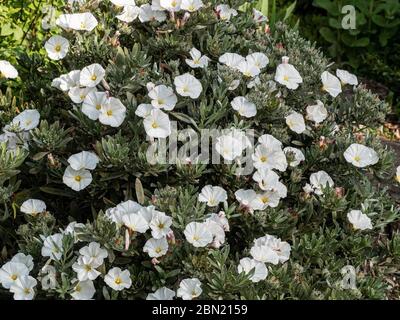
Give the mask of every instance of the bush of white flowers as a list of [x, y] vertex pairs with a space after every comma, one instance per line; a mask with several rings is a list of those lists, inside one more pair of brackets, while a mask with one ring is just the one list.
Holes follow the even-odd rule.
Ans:
[[[393, 154], [370, 132], [384, 120], [389, 107], [358, 83], [357, 77], [344, 70], [336, 70], [317, 48], [281, 23], [269, 26], [267, 18], [241, 1], [161, 0], [105, 0], [101, 1], [71, 1], [52, 26], [44, 46], [49, 59], [54, 60], [54, 68], [46, 71], [49, 82], [39, 89], [43, 99], [12, 108], [1, 115], [0, 162], [1, 242], [0, 297], [19, 299], [348, 299], [356, 298], [383, 299], [395, 296], [400, 258], [400, 237], [398, 231], [400, 212], [380, 182], [394, 177]], [[20, 67], [1, 60], [0, 69], [3, 78], [16, 78]], [[400, 182], [399, 168], [395, 177]]]

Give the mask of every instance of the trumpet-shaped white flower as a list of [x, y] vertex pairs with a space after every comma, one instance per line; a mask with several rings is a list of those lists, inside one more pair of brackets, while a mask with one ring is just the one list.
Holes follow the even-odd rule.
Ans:
[[68, 166], [65, 171], [63, 177], [63, 183], [75, 191], [79, 191], [85, 189], [92, 181], [92, 176], [90, 172], [91, 171], [85, 170], [87, 169], [75, 170], [70, 166]]
[[336, 72], [337, 77], [339, 78], [342, 84], [343, 85], [344, 85], [348, 84], [357, 86], [358, 85], [358, 81], [357, 77], [353, 74], [352, 74], [345, 70], [337, 69]]
[[211, 247], [215, 248], [219, 248], [221, 245], [225, 243], [225, 232], [222, 226], [218, 223], [207, 218], [204, 224], [208, 231], [212, 233], [213, 239], [211, 245]]
[[53, 60], [58, 60], [62, 59], [67, 55], [69, 48], [69, 41], [65, 38], [61, 36], [57, 35], [55, 35], [48, 39], [45, 44], [45, 48], [47, 52], [48, 57]]
[[172, 290], [166, 287], [162, 287], [158, 289], [153, 293], [151, 293], [147, 295], [146, 300], [173, 300], [173, 299], [175, 296], [175, 292]]
[[220, 225], [224, 231], [230, 231], [229, 222], [225, 215], [225, 213], [224, 211], [220, 211], [218, 214], [214, 213], [211, 214], [206, 220], [206, 222], [211, 221], [213, 221]]
[[246, 189], [240, 189], [235, 192], [235, 196], [237, 200], [240, 204], [252, 213], [254, 210], [253, 205], [255, 202], [257, 197], [257, 193], [252, 189], [244, 190]]
[[126, 108], [118, 98], [110, 97], [102, 108], [99, 116], [99, 120], [102, 124], [111, 126], [112, 127], [118, 127], [122, 124], [125, 119], [126, 115]]
[[318, 124], [322, 122], [327, 118], [328, 114], [327, 110], [324, 105], [320, 100], [317, 100], [317, 104], [315, 105], [307, 106], [306, 110], [307, 114], [306, 118]]
[[168, 243], [165, 237], [159, 239], [151, 238], [147, 240], [143, 248], [143, 252], [147, 252], [150, 257], [153, 258], [158, 258], [166, 254], [168, 250]]
[[88, 12], [83, 13], [65, 14], [60, 15], [56, 22], [57, 25], [66, 30], [71, 29], [81, 31], [92, 31], [97, 26], [98, 22], [92, 13]]
[[190, 51], [189, 53], [192, 59], [185, 59], [185, 61], [190, 67], [195, 68], [207, 68], [208, 64], [210, 59], [206, 56], [201, 54], [201, 52], [195, 48], [193, 47]]
[[25, 276], [20, 277], [16, 282], [12, 284], [10, 288], [10, 292], [14, 294], [13, 297], [14, 300], [32, 300], [34, 297], [35, 293], [34, 288], [37, 284], [37, 280], [34, 278], [28, 275], [23, 275]]
[[33, 259], [33, 258], [30, 254], [26, 255], [23, 253], [16, 253], [11, 260], [11, 262], [23, 263], [28, 269], [30, 271], [32, 271], [34, 266]]
[[354, 143], [347, 148], [344, 153], [344, 157], [346, 160], [348, 162], [359, 168], [363, 168], [375, 164], [379, 161], [379, 157], [375, 150], [372, 149], [363, 145]]
[[213, 241], [213, 236], [211, 232], [209, 231], [204, 223], [195, 222], [191, 222], [185, 227], [184, 234], [186, 238], [186, 240], [190, 243], [195, 247], [205, 247]]
[[232, 9], [229, 5], [221, 4], [216, 7], [216, 11], [220, 19], [223, 20], [229, 21], [233, 16], [237, 16], [238, 12], [234, 9]]
[[6, 289], [10, 289], [11, 285], [15, 284], [17, 280], [21, 278], [21, 277], [29, 274], [29, 270], [28, 267], [23, 263], [10, 261], [6, 263], [0, 268], [0, 284]]
[[337, 97], [342, 91], [340, 80], [335, 76], [329, 72], [328, 71], [324, 71], [321, 75], [321, 79], [323, 84], [322, 90], [327, 92], [333, 97]]
[[105, 71], [103, 67], [100, 64], [94, 63], [82, 69], [80, 73], [80, 85], [86, 87], [94, 87], [101, 82], [105, 75]]
[[303, 116], [300, 113], [296, 112], [292, 112], [292, 113], [285, 117], [286, 123], [291, 130], [299, 134], [303, 133], [306, 130], [305, 123]]
[[248, 100], [244, 97], [240, 96], [233, 99], [231, 103], [232, 108], [237, 111], [240, 115], [248, 118], [253, 117], [255, 116], [257, 112], [256, 105]]
[[164, 9], [172, 12], [176, 12], [180, 10], [181, 8], [181, 6], [182, 0], [160, 0], [160, 6]]
[[73, 70], [66, 74], [64, 74], [57, 78], [53, 79], [51, 86], [63, 91], [66, 92], [75, 87], [79, 87], [80, 71], [81, 70]]
[[105, 276], [104, 280], [106, 284], [114, 290], [119, 291], [130, 288], [132, 284], [132, 281], [130, 277], [130, 273], [129, 270], [123, 270], [123, 271], [119, 268], [117, 267], [113, 267], [115, 268], [110, 269], [106, 275]]
[[172, 222], [172, 218], [166, 215], [165, 213], [156, 211], [152, 214], [152, 218], [151, 221], [149, 225], [152, 231], [151, 232], [153, 238], [158, 239], [165, 237], [170, 233], [171, 229]]
[[201, 282], [196, 278], [193, 278], [189, 279], [185, 279], [181, 281], [179, 287], [177, 291], [177, 296], [182, 298], [184, 300], [191, 300], [200, 296], [202, 292], [201, 286]]
[[299, 84], [303, 82], [303, 80], [301, 76], [294, 66], [288, 63], [289, 59], [288, 57], [283, 57], [282, 59], [282, 63], [278, 65], [275, 76], [274, 80], [279, 83], [286, 86], [289, 90], [290, 89], [294, 90], [298, 88]]
[[105, 258], [107, 258], [108, 254], [107, 250], [102, 248], [101, 247], [99, 243], [95, 242], [91, 242], [86, 246], [82, 247], [79, 251], [80, 255], [94, 260], [94, 264], [96, 264], [101, 265], [103, 262]]
[[106, 104], [107, 104], [108, 100], [107, 94], [104, 92], [90, 91], [86, 96], [83, 102], [81, 110], [86, 116], [92, 120], [97, 120], [99, 117], [101, 113], [102, 108], [105, 108]]
[[251, 256], [252, 256], [256, 261], [264, 263], [270, 263], [276, 265], [279, 263], [279, 258], [276, 252], [266, 244], [262, 245], [254, 244], [250, 251]]
[[116, 6], [120, 7], [131, 6], [135, 6], [135, 0], [110, 0], [110, 2]]
[[73, 169], [77, 171], [83, 169], [94, 170], [98, 164], [99, 160], [98, 156], [92, 152], [85, 151], [81, 151], [83, 152], [80, 152], [70, 156], [67, 161], [72, 168]]
[[168, 115], [159, 109], [155, 109], [151, 111], [150, 115], [146, 117], [143, 121], [144, 127], [148, 136], [155, 138], [164, 138], [168, 137], [171, 133], [171, 124]]
[[219, 57], [219, 62], [226, 65], [231, 68], [236, 69], [238, 69], [239, 64], [241, 64], [246, 59], [244, 57], [238, 54], [234, 53], [226, 53]]
[[328, 187], [332, 188], [334, 186], [334, 182], [332, 179], [325, 171], [322, 170], [317, 172], [310, 175], [310, 184], [313, 191], [314, 192], [318, 195], [322, 195], [323, 193], [323, 189]]
[[190, 12], [194, 12], [198, 10], [204, 6], [202, 0], [182, 0], [181, 7], [181, 9]]
[[91, 300], [96, 292], [93, 282], [94, 281], [88, 280], [85, 281], [79, 281], [74, 285], [72, 294], [71, 295], [74, 300]]
[[151, 115], [151, 111], [155, 108], [151, 105], [153, 104], [139, 104], [135, 112], [136, 115], [142, 118], [145, 118]]
[[286, 157], [280, 145], [278, 146], [276, 142], [270, 139], [268, 139], [272, 141], [267, 144], [263, 143], [257, 146], [253, 155], [252, 156], [253, 163], [255, 168], [259, 170], [270, 169], [276, 169], [283, 172], [287, 169], [287, 162]]
[[122, 220], [126, 227], [130, 229], [131, 231], [135, 232], [144, 233], [149, 229], [149, 225], [148, 223], [142, 215], [132, 213], [134, 214], [127, 214], [122, 217]]
[[254, 269], [254, 274], [249, 278], [252, 282], [256, 283], [260, 281], [265, 280], [268, 274], [268, 271], [264, 263], [248, 258], [242, 258], [239, 263], [238, 268], [238, 273], [242, 273], [243, 272], [246, 274], [250, 273], [250, 271]]
[[90, 93], [95, 91], [95, 88], [87, 87], [81, 87], [77, 86], [72, 88], [68, 91], [68, 95], [74, 103], [82, 103]]
[[206, 202], [208, 206], [213, 207], [218, 205], [219, 203], [224, 202], [227, 200], [227, 192], [222, 188], [218, 186], [216, 186], [206, 185], [206, 186], [202, 188], [201, 192], [198, 197], [199, 202]]
[[50, 257], [50, 259], [55, 260], [60, 260], [63, 254], [63, 248], [62, 243], [64, 235], [60, 233], [58, 233], [45, 237], [43, 237], [43, 245], [41, 251], [41, 255], [44, 257]]
[[37, 127], [39, 123], [40, 119], [40, 115], [38, 111], [34, 109], [28, 109], [30, 110], [25, 110], [12, 119], [12, 125], [18, 125], [18, 127], [22, 130], [28, 131], [33, 129]]
[[260, 68], [255, 65], [254, 61], [251, 61], [245, 60], [241, 62], [240, 62], [237, 68], [245, 77], [253, 78], [259, 75], [261, 71]]
[[266, 67], [268, 65], [269, 61], [268, 57], [263, 53], [259, 52], [255, 52], [255, 53], [250, 54], [246, 57], [246, 61], [260, 69], [262, 69]]
[[254, 8], [253, 9], [253, 18], [256, 23], [260, 23], [263, 22], [268, 21], [268, 19], [263, 13], [258, 10]]
[[274, 208], [278, 206], [280, 201], [281, 197], [278, 191], [269, 190], [265, 192], [260, 194], [257, 194], [256, 198], [252, 201], [251, 206], [254, 210], [264, 210], [268, 207], [270, 207]]
[[231, 134], [227, 134], [219, 137], [216, 140], [215, 148], [218, 153], [226, 160], [231, 161], [241, 155], [246, 146], [241, 140]]
[[185, 74], [175, 77], [174, 82], [176, 89], [176, 90], [180, 95], [185, 97], [189, 97], [193, 99], [197, 99], [200, 95], [202, 91], [202, 86], [200, 81], [190, 74], [189, 73], [185, 73]]
[[273, 191], [278, 193], [279, 197], [284, 198], [287, 196], [287, 189], [285, 185], [279, 181], [279, 176], [273, 171], [269, 169], [262, 169], [264, 170], [259, 170], [255, 172], [253, 176], [253, 180], [259, 183], [260, 190], [261, 189], [265, 191]]
[[254, 240], [254, 246], [267, 246], [273, 250], [277, 256], [278, 258], [278, 262], [283, 263], [289, 260], [291, 249], [291, 248], [290, 244], [274, 236], [268, 234], [263, 237], [258, 238]]
[[165, 21], [167, 17], [164, 11], [156, 10], [151, 8], [153, 7], [149, 4], [145, 4], [140, 7], [139, 15], [139, 19], [142, 23], [152, 21], [156, 21], [161, 22]]
[[36, 199], [29, 199], [25, 201], [24, 201], [21, 206], [20, 208], [21, 212], [31, 215], [35, 216], [38, 214], [46, 211], [46, 205], [44, 201]]
[[358, 210], [351, 210], [347, 215], [348, 221], [352, 224], [354, 229], [356, 230], [360, 230], [373, 229], [372, 225], [371, 220], [366, 214], [362, 213], [362, 211]]
[[18, 72], [14, 66], [12, 64], [5, 60], [0, 60], [0, 79], [3, 78], [8, 78], [13, 79], [18, 77]]
[[132, 5], [125, 5], [127, 6], [123, 6], [123, 10], [120, 15], [116, 15], [117, 19], [124, 22], [129, 23], [133, 21], [138, 17], [140, 12], [140, 8], [138, 6]]
[[299, 165], [301, 162], [305, 160], [305, 157], [301, 150], [296, 148], [291, 147], [287, 147], [283, 149], [283, 150], [287, 158], [289, 157], [288, 165], [291, 167], [295, 167]]
[[174, 109], [175, 106], [177, 102], [177, 97], [173, 91], [173, 89], [164, 85], [160, 85], [155, 87], [148, 93], [148, 96], [152, 99], [151, 103], [154, 108], [164, 109], [169, 111]]
[[80, 256], [76, 262], [72, 265], [72, 268], [76, 273], [79, 281], [94, 280], [100, 275], [100, 272], [95, 268], [97, 268], [102, 264], [97, 260], [93, 259], [87, 256]]

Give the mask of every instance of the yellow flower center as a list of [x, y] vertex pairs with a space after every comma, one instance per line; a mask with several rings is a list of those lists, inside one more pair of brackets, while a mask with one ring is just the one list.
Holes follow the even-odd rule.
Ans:
[[193, 238], [194, 241], [197, 241], [201, 238], [197, 235], [194, 235]]
[[157, 254], [161, 252], [163, 250], [159, 247], [158, 246], [155, 250], [155, 251]]
[[85, 23], [83, 22], [81, 22], [80, 27], [81, 29], [85, 29], [86, 27]]
[[189, 88], [186, 86], [185, 85], [182, 89], [183, 93], [184, 91], [185, 93], [189, 91]]
[[24, 288], [24, 292], [25, 294], [29, 294], [30, 293], [30, 289], [28, 288]]
[[78, 284], [75, 288], [76, 293], [77, 292], [80, 292], [81, 290], [80, 284], [79, 286]]
[[82, 178], [80, 177], [82, 176], [77, 175], [79, 176], [75, 176], [74, 180], [75, 178], [75, 181], [80, 182]]
[[265, 156], [261, 156], [260, 159], [260, 161], [264, 163], [265, 162], [269, 159]]
[[86, 95], [82, 95], [84, 94], [80, 95], [80, 99], [83, 100], [85, 99]]
[[27, 126], [31, 124], [32, 122], [32, 120], [26, 120], [25, 123]]
[[12, 277], [10, 278], [14, 281], [17, 280], [18, 276], [14, 274], [10, 276]]
[[164, 225], [165, 224], [161, 223], [158, 225], [159, 229], [163, 229], [164, 227]]
[[102, 105], [98, 104], [95, 106], [96, 110], [100, 110], [101, 108], [101, 106]]
[[96, 81], [97, 77], [95, 74], [91, 76], [91, 80], [94, 81]]
[[55, 49], [56, 52], [60, 52], [61, 50], [61, 45], [57, 44], [59, 45], [56, 45], [54, 49]]
[[194, 5], [191, 5], [188, 7], [188, 11], [194, 11], [195, 9]]
[[359, 155], [357, 155], [354, 157], [354, 161], [359, 162], [361, 159]]
[[157, 128], [159, 127], [157, 123], [155, 122], [152, 123], [152, 128], [156, 129]]
[[122, 283], [122, 279], [120, 277], [116, 277], [115, 281], [115, 285], [116, 284], [118, 285]]
[[112, 110], [108, 110], [107, 113], [108, 116], [112, 116], [113, 113]]
[[284, 81], [289, 81], [289, 76], [286, 75], [283, 77]]
[[264, 204], [269, 202], [269, 198], [267, 196], [263, 196], [262, 198], [261, 196], [261, 200]]
[[88, 272], [92, 270], [92, 267], [89, 265], [85, 265], [85, 270]]
[[176, 7], [177, 3], [177, 1], [172, 1], [171, 4], [172, 7]]
[[251, 77], [251, 73], [248, 71], [247, 71], [243, 73], [246, 77]]
[[159, 105], [162, 105], [166, 102], [162, 99], [158, 99], [157, 102]]

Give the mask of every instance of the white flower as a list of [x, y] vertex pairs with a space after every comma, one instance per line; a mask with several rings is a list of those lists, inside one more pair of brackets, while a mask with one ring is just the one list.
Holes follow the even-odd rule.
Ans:
[[207, 229], [205, 224], [203, 223], [195, 222], [191, 222], [185, 227], [184, 234], [186, 238], [186, 240], [190, 243], [195, 247], [204, 247], [211, 243], [213, 240], [213, 236], [211, 232]]
[[347, 217], [349, 221], [353, 226], [354, 230], [360, 230], [373, 229], [372, 225], [371, 220], [366, 214], [362, 213], [362, 211], [358, 210], [351, 210], [348, 214], [347, 212]]
[[399, 184], [400, 182], [400, 166], [398, 166], [396, 170], [396, 174], [395, 179]]
[[34, 216], [38, 214], [46, 211], [46, 204], [42, 200], [34, 199], [29, 199], [25, 201], [24, 201], [21, 206], [20, 208], [21, 212]]
[[344, 157], [346, 160], [348, 162], [359, 168], [363, 168], [375, 164], [379, 161], [379, 157], [375, 150], [372, 149], [363, 145], [354, 143], [347, 148], [344, 153]]
[[142, 23], [150, 21], [156, 21], [161, 22], [166, 20], [166, 14], [162, 11], [152, 9], [152, 6], [149, 4], [145, 4], [140, 7], [139, 15], [139, 19]]
[[157, 258], [162, 256], [166, 254], [168, 250], [168, 243], [165, 237], [159, 239], [151, 238], [147, 240], [143, 248], [143, 252], [147, 252], [150, 257], [153, 258]]
[[333, 97], [337, 97], [342, 91], [340, 80], [336, 77], [327, 71], [325, 71], [321, 74], [321, 78], [323, 85], [322, 90], [327, 92]]
[[14, 283], [23, 276], [30, 274], [29, 273], [29, 269], [24, 263], [11, 261], [6, 263], [0, 268], [0, 282], [5, 289], [9, 289]]
[[274, 236], [268, 234], [263, 237], [258, 238], [254, 240], [254, 246], [267, 246], [273, 250], [277, 256], [278, 258], [278, 262], [283, 263], [289, 260], [291, 249], [291, 248], [290, 244]]
[[348, 84], [357, 86], [358, 85], [358, 81], [357, 77], [353, 74], [352, 74], [347, 71], [339, 69], [337, 69], [336, 72], [337, 77], [338, 77], [343, 85], [344, 85]]
[[290, 155], [292, 157], [288, 163], [288, 164], [290, 167], [294, 167], [298, 166], [301, 162], [305, 160], [305, 157], [301, 150], [296, 148], [290, 147], [285, 147], [283, 150], [287, 158]]
[[144, 127], [148, 136], [156, 138], [164, 138], [168, 137], [171, 133], [171, 124], [168, 115], [162, 111], [158, 109], [153, 109], [150, 114], [150, 115], [146, 117], [143, 121]]
[[49, 58], [53, 60], [59, 60], [64, 58], [68, 52], [69, 48], [69, 43], [67, 39], [61, 36], [57, 35], [55, 35], [48, 39], [45, 44], [45, 48], [47, 52]]
[[86, 226], [82, 223], [78, 223], [75, 221], [71, 222], [70, 222], [64, 230], [63, 233], [71, 235], [74, 239], [74, 243], [77, 243], [81, 241], [80, 239], [79, 241], [78, 234], [79, 234], [77, 229], [81, 229], [85, 227]]
[[45, 237], [43, 237], [43, 245], [41, 249], [41, 255], [44, 257], [50, 257], [50, 259], [55, 260], [60, 260], [63, 254], [63, 248], [62, 243], [64, 235], [60, 233], [58, 233]]
[[117, 19], [118, 19], [124, 22], [129, 23], [133, 21], [138, 17], [140, 12], [140, 8], [134, 5], [127, 5], [123, 7], [123, 11], [118, 15], [116, 15]]
[[212, 236], [213, 236], [213, 240], [211, 244], [211, 247], [215, 248], [219, 248], [221, 245], [225, 243], [225, 232], [222, 226], [218, 223], [209, 219], [205, 219], [207, 220], [204, 223], [204, 225], [209, 232], [211, 232]]
[[40, 271], [40, 277], [38, 278], [41, 282], [41, 286], [43, 290], [46, 290], [55, 289], [57, 285], [56, 274], [56, 270], [53, 266], [45, 264], [43, 267]]
[[33, 258], [30, 254], [26, 255], [23, 253], [16, 253], [11, 260], [11, 262], [23, 263], [28, 269], [30, 271], [32, 271], [34, 266], [33, 259]]
[[276, 169], [283, 172], [287, 169], [287, 162], [286, 157], [283, 151], [279, 141], [279, 145], [272, 139], [276, 139], [269, 135], [265, 135], [273, 138], [266, 138], [268, 139], [267, 143], [263, 143], [257, 146], [254, 153], [252, 156], [253, 163], [255, 168], [259, 170], [264, 169]]
[[105, 258], [107, 258], [108, 254], [107, 250], [101, 248], [100, 244], [96, 242], [91, 242], [86, 246], [82, 247], [79, 251], [80, 255], [94, 260], [95, 262], [93, 263], [100, 265], [102, 264]]
[[110, 269], [107, 274], [106, 274], [104, 279], [105, 283], [113, 289], [117, 291], [120, 291], [126, 288], [127, 289], [131, 287], [132, 281], [130, 277], [130, 273], [128, 269], [123, 271], [119, 268], [117, 267], [113, 267], [115, 268]]
[[300, 113], [296, 112], [292, 112], [292, 113], [285, 117], [286, 123], [291, 130], [299, 134], [303, 133], [306, 130], [305, 123], [303, 116]]
[[267, 263], [271, 263], [275, 265], [279, 264], [279, 258], [275, 251], [267, 245], [256, 245], [256, 244], [251, 248], [250, 253], [255, 260], [260, 262]]
[[84, 281], [78, 281], [73, 288], [73, 292], [71, 294], [74, 300], [88, 300], [92, 299], [96, 291], [93, 282], [94, 281], [88, 280]]
[[182, 0], [160, 0], [160, 6], [164, 9], [169, 11], [176, 12], [180, 10], [181, 8], [181, 4]]
[[103, 67], [100, 64], [94, 63], [82, 69], [80, 73], [80, 85], [86, 87], [94, 87], [101, 82], [105, 75], [105, 71]]
[[18, 127], [22, 130], [24, 130], [28, 131], [33, 129], [37, 127], [39, 123], [40, 119], [40, 115], [38, 111], [34, 109], [27, 109], [29, 110], [25, 110], [12, 119], [12, 125], [18, 125]]
[[63, 183], [75, 191], [79, 191], [85, 189], [92, 181], [92, 176], [91, 174], [88, 170], [84, 169], [79, 170], [75, 170], [70, 166], [68, 166], [65, 171], [63, 177]]
[[72, 269], [77, 273], [77, 277], [79, 281], [91, 280], [95, 280], [100, 274], [100, 272], [96, 270], [101, 264], [100, 262], [87, 256], [80, 256], [76, 262], [72, 265]]
[[240, 260], [240, 264], [238, 266], [238, 273], [242, 273], [243, 271], [246, 275], [247, 274], [253, 269], [254, 269], [254, 274], [249, 278], [252, 282], [256, 283], [262, 280], [266, 279], [267, 275], [268, 275], [268, 271], [264, 263], [248, 258], [244, 258]]
[[66, 74], [64, 74], [59, 77], [54, 79], [51, 84], [52, 87], [55, 87], [62, 91], [66, 92], [75, 87], [79, 87], [80, 70], [74, 70]]
[[229, 222], [225, 215], [225, 213], [224, 211], [220, 211], [218, 214], [214, 213], [213, 213], [206, 219], [206, 223], [208, 221], [213, 221], [220, 225], [223, 229], [225, 231], [230, 231]]
[[263, 53], [259, 52], [255, 52], [255, 53], [250, 54], [246, 57], [246, 61], [256, 66], [257, 68], [262, 69], [266, 67], [268, 65], [269, 61], [268, 57]]
[[241, 205], [242, 206], [246, 208], [251, 212], [255, 211], [253, 210], [255, 209], [251, 206], [253, 205], [256, 198], [257, 198], [257, 194], [254, 190], [250, 189], [246, 190], [244, 189], [240, 189], [235, 192], [235, 196]]
[[172, 219], [172, 218], [166, 215], [164, 214], [166, 213], [156, 211], [152, 216], [151, 222], [150, 223], [151, 233], [153, 237], [153, 238], [158, 239], [165, 237], [171, 231]]
[[257, 112], [256, 105], [248, 100], [244, 97], [240, 96], [233, 99], [231, 103], [232, 108], [237, 111], [240, 115], [248, 118], [253, 117], [255, 116]]
[[153, 293], [151, 293], [147, 295], [146, 300], [173, 300], [174, 296], [175, 298], [175, 293], [174, 291], [170, 289], [165, 287], [162, 287], [158, 289]]
[[281, 198], [280, 194], [276, 191], [272, 190], [269, 190], [261, 194], [257, 194], [256, 198], [252, 201], [251, 206], [253, 210], [264, 210], [268, 207], [270, 207], [274, 208], [278, 206]]
[[110, 0], [111, 4], [112, 3], [116, 6], [120, 7], [131, 6], [135, 6], [135, 1], [133, 0]]
[[302, 78], [298, 71], [296, 70], [294, 66], [288, 63], [289, 58], [287, 57], [283, 57], [282, 59], [282, 63], [278, 65], [275, 76], [274, 80], [279, 83], [286, 86], [289, 90], [290, 89], [294, 90], [298, 88], [299, 84], [303, 82]]
[[216, 7], [216, 11], [218, 15], [221, 20], [230, 20], [232, 16], [237, 16], [238, 12], [234, 9], [232, 9], [229, 5], [221, 4]]
[[195, 48], [193, 47], [190, 51], [189, 53], [192, 59], [185, 59], [185, 61], [190, 67], [195, 68], [207, 68], [208, 64], [210, 59], [206, 56], [201, 54], [201, 52]]
[[68, 91], [68, 95], [74, 103], [81, 103], [85, 100], [86, 96], [95, 91], [95, 88], [89, 87], [81, 87], [77, 86], [72, 88]]
[[118, 127], [122, 124], [125, 119], [126, 115], [126, 108], [118, 98], [116, 98], [110, 97], [107, 101], [105, 105], [101, 108], [101, 112], [99, 116], [99, 120], [102, 124], [111, 126], [112, 127]]
[[190, 12], [194, 12], [198, 10], [202, 7], [204, 6], [202, 0], [182, 0], [181, 9]]
[[218, 186], [216, 186], [206, 185], [206, 186], [202, 188], [201, 192], [198, 197], [199, 202], [206, 202], [208, 206], [213, 207], [217, 206], [219, 203], [224, 202], [227, 200], [227, 192], [222, 188]]
[[67, 160], [72, 169], [78, 171], [82, 169], [94, 170], [98, 164], [99, 160], [98, 156], [92, 152], [84, 151], [82, 151], [82, 152], [71, 155]]
[[92, 120], [96, 120], [98, 119], [100, 114], [101, 114], [101, 109], [105, 107], [108, 101], [107, 93], [103, 92], [91, 91], [86, 96], [83, 102], [81, 110], [84, 114]]
[[219, 154], [226, 160], [231, 161], [241, 155], [245, 147], [242, 142], [238, 139], [232, 136], [232, 134], [227, 134], [219, 137], [216, 140], [215, 148], [218, 153]]
[[185, 73], [185, 74], [175, 77], [174, 82], [176, 89], [177, 92], [182, 96], [187, 97], [187, 96], [193, 99], [197, 99], [200, 95], [202, 91], [202, 86], [200, 81], [195, 78], [195, 77], [188, 73]]
[[155, 108], [151, 105], [153, 104], [139, 104], [135, 112], [136, 115], [142, 118], [145, 118], [151, 115], [151, 111]]
[[173, 89], [164, 85], [158, 85], [160, 86], [155, 86], [148, 94], [148, 96], [152, 99], [151, 103], [154, 108], [164, 109], [169, 111], [174, 109], [175, 106], [177, 102], [177, 97], [173, 91]]
[[314, 192], [318, 195], [322, 195], [323, 193], [323, 189], [328, 187], [332, 188], [334, 186], [334, 182], [332, 179], [325, 171], [322, 170], [317, 172], [310, 175], [310, 184], [313, 189]]
[[259, 75], [261, 71], [259, 67], [257, 67], [253, 61], [243, 60], [245, 61], [240, 62], [237, 68], [244, 76], [251, 78], [253, 78]]
[[236, 69], [238, 69], [239, 64], [246, 60], [245, 59], [243, 56], [235, 53], [226, 53], [219, 57], [219, 62], [226, 65], [231, 68]]
[[327, 109], [325, 108], [323, 103], [319, 100], [317, 100], [317, 104], [315, 105], [307, 106], [306, 110], [307, 114], [306, 118], [309, 120], [313, 121], [317, 124], [321, 123], [322, 122], [327, 118], [328, 114]]
[[287, 189], [285, 185], [279, 181], [279, 176], [273, 171], [269, 169], [262, 169], [264, 170], [259, 170], [255, 172], [253, 176], [253, 180], [259, 183], [260, 190], [261, 189], [265, 191], [273, 191], [278, 193], [279, 197], [284, 198], [287, 196]]
[[9, 78], [13, 79], [18, 77], [18, 72], [13, 65], [11, 65], [8, 61], [4, 60], [0, 60], [0, 79], [4, 77], [5, 78]]
[[65, 14], [60, 15], [56, 22], [57, 25], [66, 30], [71, 29], [81, 31], [91, 31], [97, 26], [98, 22], [92, 13], [88, 12], [83, 13]]
[[268, 19], [263, 13], [258, 10], [254, 8], [253, 9], [253, 18], [255, 22], [259, 23], [263, 22], [268, 21]]
[[177, 296], [182, 298], [184, 300], [191, 300], [200, 296], [202, 292], [201, 286], [201, 282], [196, 278], [188, 278], [190, 279], [185, 279], [181, 281], [179, 287], [177, 291]]
[[12, 284], [10, 288], [10, 292], [14, 294], [13, 296], [14, 300], [32, 300], [34, 297], [35, 293], [34, 288], [37, 284], [37, 280], [34, 278], [28, 275], [24, 275], [19, 278], [16, 282]]
[[122, 220], [126, 227], [130, 229], [131, 231], [135, 232], [144, 233], [149, 229], [149, 225], [148, 223], [142, 215], [133, 213], [131, 214], [127, 214], [122, 217]]

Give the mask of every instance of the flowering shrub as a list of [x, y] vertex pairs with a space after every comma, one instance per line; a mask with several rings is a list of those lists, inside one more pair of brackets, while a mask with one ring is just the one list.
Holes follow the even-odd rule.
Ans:
[[[244, 1], [224, 1], [168, 0], [152, 1], [112, 0], [108, 1], [71, 1], [55, 22], [59, 32], [44, 43], [48, 58], [59, 62], [53, 81], [41, 90], [49, 97], [44, 103], [10, 108], [2, 118], [0, 169], [2, 264], [0, 271], [1, 295], [18, 299], [49, 298], [72, 299], [196, 299], [290, 299], [387, 298], [397, 294], [394, 281], [400, 256], [400, 239], [396, 227], [400, 211], [376, 181], [393, 178], [393, 153], [367, 132], [384, 120], [388, 106], [358, 83], [357, 77], [343, 70], [334, 70], [317, 48], [278, 22], [271, 33], [266, 17], [257, 11], [237, 10]], [[0, 67], [3, 78], [16, 78], [18, 67], [2, 61]]]

